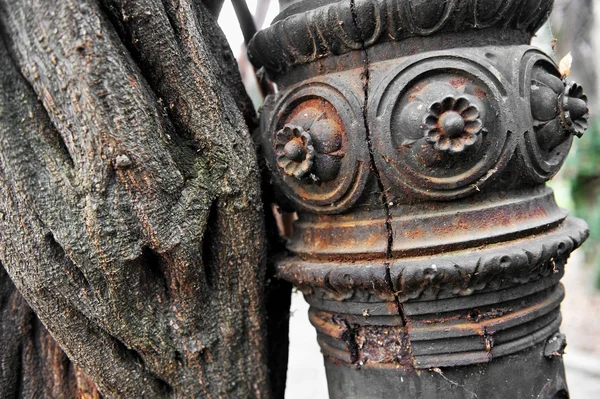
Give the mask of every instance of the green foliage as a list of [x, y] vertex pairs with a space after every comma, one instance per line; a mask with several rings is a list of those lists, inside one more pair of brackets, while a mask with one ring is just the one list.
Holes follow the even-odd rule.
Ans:
[[571, 198], [575, 215], [586, 220], [590, 226], [590, 238], [582, 247], [587, 263], [595, 265], [596, 275], [596, 287], [600, 290], [600, 119], [596, 118], [590, 121], [590, 127], [581, 140], [576, 140], [566, 163], [564, 176], [570, 184]]

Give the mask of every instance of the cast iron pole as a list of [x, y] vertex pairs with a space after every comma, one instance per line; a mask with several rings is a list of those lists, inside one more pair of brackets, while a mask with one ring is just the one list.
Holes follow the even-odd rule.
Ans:
[[559, 333], [560, 303], [565, 293], [560, 281], [569, 254], [589, 235], [587, 225], [558, 208], [546, 183], [560, 168], [575, 136], [581, 136], [587, 125], [587, 100], [580, 86], [564, 81], [553, 60], [528, 44], [533, 34], [548, 17], [552, 0], [304, 0], [293, 2], [282, 1], [282, 12], [270, 27], [259, 32], [249, 46], [253, 63], [264, 68], [280, 90], [267, 98], [262, 113], [262, 148], [285, 208], [299, 212], [288, 247], [291, 255], [278, 262], [278, 276], [294, 283], [304, 294], [325, 360], [331, 398], [568, 398], [562, 360], [565, 338]]

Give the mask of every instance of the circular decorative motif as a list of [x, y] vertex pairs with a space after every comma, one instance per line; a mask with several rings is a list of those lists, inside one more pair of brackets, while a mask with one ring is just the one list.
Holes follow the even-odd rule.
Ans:
[[[330, 85], [319, 82], [312, 82], [282, 93], [282, 97], [272, 109], [267, 106], [263, 113], [268, 125], [263, 131], [266, 152], [265, 157], [269, 163], [275, 179], [285, 196], [304, 209], [322, 213], [338, 213], [352, 206], [361, 195], [369, 174], [369, 158], [360, 104], [352, 92], [342, 92]], [[336, 86], [344, 87], [341, 82]]]
[[[440, 200], [450, 200], [478, 191], [507, 165], [516, 143], [515, 137], [510, 132], [515, 130], [507, 122], [514, 120], [505, 115], [510, 111], [504, 103], [504, 93], [509, 85], [500, 73], [470, 60], [454, 55], [445, 55], [437, 57], [425, 57], [414, 60], [412, 64], [400, 66], [374, 92], [371, 108], [378, 111], [371, 130], [376, 154], [375, 161], [385, 177], [390, 180], [391, 190], [399, 195], [410, 193], [419, 197]], [[493, 109], [495, 117], [488, 117]]]
[[286, 124], [283, 128], [276, 133], [275, 146], [275, 153], [277, 157], [277, 162], [279, 166], [286, 174], [300, 179], [306, 176], [312, 170], [315, 151], [312, 142], [311, 136], [300, 127], [290, 124]]
[[[302, 184], [318, 184], [334, 180], [339, 173], [341, 161], [345, 154], [342, 147], [343, 126], [338, 119], [337, 113], [333, 112], [330, 105], [318, 100], [309, 100], [300, 104], [287, 118], [288, 123], [277, 132], [274, 147], [278, 164], [285, 174], [301, 179], [307, 178]], [[290, 157], [294, 157], [293, 162]]]
[[456, 98], [452, 96], [447, 96], [441, 101], [437, 101], [433, 103], [428, 107], [428, 111], [423, 121], [426, 141], [433, 145], [435, 149], [452, 153], [459, 153], [476, 143], [480, 137], [483, 126], [480, 116], [479, 107], [473, 103], [477, 101], [464, 96]]
[[525, 138], [520, 145], [520, 158], [523, 163], [522, 170], [534, 183], [541, 183], [547, 181], [559, 170], [567, 155], [572, 143], [573, 134], [580, 137], [587, 127], [588, 110], [587, 99], [581, 87], [574, 83], [565, 85], [555, 64], [543, 54], [534, 51], [524, 54], [521, 69], [525, 71], [522, 83], [522, 94], [530, 105], [529, 126], [533, 126], [525, 134]]

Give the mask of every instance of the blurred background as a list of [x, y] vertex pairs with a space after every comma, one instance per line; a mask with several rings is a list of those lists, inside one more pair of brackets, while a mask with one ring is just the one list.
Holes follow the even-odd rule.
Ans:
[[[563, 319], [561, 330], [567, 335], [568, 345], [565, 358], [569, 388], [573, 399], [600, 399], [600, 117], [600, 0], [555, 0], [554, 10], [550, 19], [537, 35], [533, 43], [554, 58], [557, 63], [570, 52], [572, 59], [571, 73], [568, 78], [582, 85], [588, 97], [590, 110], [589, 128], [582, 138], [574, 140], [574, 144], [562, 170], [550, 183], [559, 205], [570, 210], [573, 214], [586, 220], [590, 226], [590, 237], [579, 251], [575, 252], [568, 263], [565, 276], [562, 281], [566, 288], [566, 297], [562, 305]], [[322, 358], [316, 340], [316, 333], [308, 321], [308, 306], [298, 292], [293, 294], [290, 333], [290, 353], [286, 399], [310, 398], [315, 399], [327, 398], [327, 388]], [[226, 35], [236, 58], [247, 89], [257, 109], [263, 101], [255, 77], [255, 72], [247, 59], [243, 36], [232, 2], [226, 1], [219, 17], [219, 23]], [[280, 10], [277, 0], [246, 0], [247, 7], [257, 29], [268, 25]]]

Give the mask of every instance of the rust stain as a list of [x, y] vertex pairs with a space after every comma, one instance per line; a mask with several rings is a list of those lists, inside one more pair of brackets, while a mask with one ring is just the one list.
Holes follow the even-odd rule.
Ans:
[[408, 93], [408, 98], [409, 102], [414, 100], [418, 94], [422, 91], [423, 87], [420, 85], [418, 84], [413, 87], [412, 87]]
[[466, 78], [462, 77], [456, 77], [449, 80], [449, 84], [456, 88], [458, 88], [464, 86], [466, 83]]
[[487, 97], [487, 93], [483, 89], [479, 87], [475, 87], [474, 92], [475, 96], [481, 100], [483, 100]]

